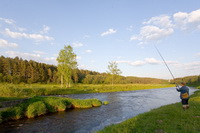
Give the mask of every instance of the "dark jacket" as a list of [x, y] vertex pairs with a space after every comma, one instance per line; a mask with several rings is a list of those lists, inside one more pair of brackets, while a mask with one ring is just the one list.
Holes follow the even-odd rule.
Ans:
[[[180, 91], [180, 98], [183, 99], [189, 99], [189, 91], [189, 87], [185, 86], [183, 86], [179, 88], [176, 88], [179, 93]], [[184, 98], [183, 95], [185, 93], [187, 93], [188, 94], [188, 98]]]

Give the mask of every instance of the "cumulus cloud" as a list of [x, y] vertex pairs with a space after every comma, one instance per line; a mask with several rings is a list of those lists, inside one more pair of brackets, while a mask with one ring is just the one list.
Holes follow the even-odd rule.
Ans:
[[137, 40], [145, 43], [147, 42], [159, 40], [164, 38], [172, 34], [175, 31], [171, 28], [161, 28], [154, 26], [145, 26], [141, 28], [139, 35], [135, 35], [130, 38], [130, 40]]
[[132, 36], [130, 39], [131, 40], [136, 40], [140, 42], [140, 44], [148, 43], [154, 41], [158, 41], [163, 39], [171, 35], [175, 32], [175, 28], [177, 30], [186, 30], [191, 31], [200, 30], [200, 9], [188, 13], [186, 12], [178, 12], [171, 15], [162, 15], [150, 18], [149, 20], [145, 21], [142, 23], [143, 25], [140, 29], [140, 30], [139, 34], [133, 35]]
[[183, 30], [194, 30], [199, 29], [200, 25], [200, 9], [193, 11], [189, 13], [183, 12], [179, 12], [174, 14], [173, 16], [175, 23], [178, 29], [179, 28]]
[[38, 41], [51, 41], [55, 39], [52, 37], [46, 36], [39, 34], [31, 34], [16, 32], [14, 32], [7, 28], [6, 28], [4, 32], [3, 33], [3, 34], [8, 36], [12, 38], [21, 38], [32, 39]]
[[113, 29], [108, 29], [107, 31], [102, 33], [101, 36], [104, 36], [116, 33], [118, 31]]
[[0, 46], [1, 48], [12, 47], [13, 48], [18, 47], [18, 44], [9, 42], [7, 40], [1, 39], [0, 39]]
[[148, 20], [149, 21], [144, 21], [143, 24], [148, 24], [157, 26], [165, 28], [169, 28], [174, 26], [172, 23], [172, 19], [171, 21], [170, 16], [164, 15], [160, 15], [162, 16], [153, 17]]

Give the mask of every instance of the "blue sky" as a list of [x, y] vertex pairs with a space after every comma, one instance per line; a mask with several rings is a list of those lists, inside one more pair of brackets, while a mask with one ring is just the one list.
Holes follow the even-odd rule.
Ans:
[[154, 46], [156, 45], [165, 59], [175, 77], [180, 77], [200, 74], [200, 0], [169, 0], [165, 1], [157, 0], [75, 0], [60, 0], [56, 1], [42, 0], [0, 0], [0, 54], [6, 57], [13, 57], [18, 56], [28, 60], [33, 60], [50, 64], [56, 64], [56, 59], [60, 50], [64, 48], [64, 45], [71, 45], [77, 57], [79, 68], [101, 72], [107, 72], [109, 62], [116, 61], [123, 76], [130, 76], [149, 77], [171, 79], [171, 76]]

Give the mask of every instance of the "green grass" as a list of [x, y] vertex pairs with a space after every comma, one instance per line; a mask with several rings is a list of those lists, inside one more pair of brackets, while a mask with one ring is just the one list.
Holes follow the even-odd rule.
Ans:
[[96, 99], [86, 99], [84, 100], [67, 98], [55, 97], [37, 97], [39, 96], [28, 99], [24, 102], [17, 105], [13, 107], [8, 108], [0, 112], [0, 123], [4, 121], [13, 120], [15, 120], [27, 117], [28, 118], [32, 118], [43, 115], [47, 113], [52, 112], [65, 111], [66, 109], [73, 108], [87, 108], [101, 106], [102, 104], [102, 102], [100, 100]]
[[146, 113], [144, 113], [118, 124], [109, 126], [98, 132], [101, 133], [122, 133], [120, 132], [127, 133], [195, 133], [200, 132], [200, 125], [199, 127], [200, 119], [200, 91], [196, 91], [193, 95], [189, 101], [190, 107], [189, 109], [184, 111], [182, 107], [181, 103], [179, 103], [163, 106], [159, 108]]
[[22, 98], [14, 97], [0, 97], [0, 102], [7, 101], [18, 100]]
[[[90, 93], [97, 93], [112, 92], [123, 91], [140, 90], [147, 89], [160, 88], [171, 87], [175, 85], [167, 84], [166, 85], [160, 84], [117, 84], [113, 86], [111, 85], [102, 85], [104, 84], [98, 85], [88, 85], [84, 84], [74, 85], [73, 87], [69, 88], [60, 88], [60, 85], [50, 84], [0, 84], [0, 97], [31, 97], [35, 96], [48, 95], [58, 95], [71, 94]], [[2, 98], [0, 98], [1, 101]]]

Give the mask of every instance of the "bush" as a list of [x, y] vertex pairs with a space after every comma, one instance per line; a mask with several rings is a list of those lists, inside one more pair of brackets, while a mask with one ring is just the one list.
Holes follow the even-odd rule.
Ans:
[[29, 105], [27, 109], [26, 116], [29, 118], [31, 118], [45, 114], [47, 111], [45, 104], [41, 101], [37, 101], [39, 102], [35, 102]]

